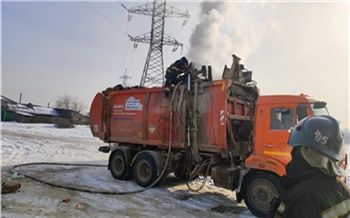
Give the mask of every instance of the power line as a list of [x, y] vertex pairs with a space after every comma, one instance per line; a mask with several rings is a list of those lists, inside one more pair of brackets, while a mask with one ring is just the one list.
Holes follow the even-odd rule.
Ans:
[[88, 2], [85, 0], [83, 1], [88, 5], [96, 12], [102, 16], [106, 19], [113, 25], [116, 27], [125, 34], [130, 37], [131, 37], [130, 35], [116, 24], [106, 16], [98, 10]]
[[[114, 26], [129, 37], [130, 38], [132, 37], [124, 30], [115, 23], [101, 12], [96, 8], [88, 2], [85, 0], [83, 1], [94, 10], [94, 11], [102, 16]], [[134, 53], [135, 49], [135, 47], [132, 53], [130, 58], [128, 66], [129, 64], [130, 66], [130, 63], [133, 58]], [[123, 52], [125, 49], [126, 44], [124, 42], [123, 44]], [[128, 39], [128, 44], [129, 46], [130, 42]], [[125, 62], [124, 60], [123, 63], [127, 63], [126, 59]], [[123, 6], [120, 2], [119, 0], [118, 3], [119, 3]], [[124, 58], [125, 60], [126, 58], [126, 56], [125, 55]], [[125, 68], [126, 70], [126, 65]], [[131, 78], [130, 76], [129, 78]]]
[[164, 33], [165, 19], [167, 17], [172, 17], [179, 18], [183, 17], [187, 19], [190, 17], [188, 11], [182, 11], [166, 4], [166, 0], [154, 0], [153, 2], [143, 5], [130, 8], [126, 8], [123, 4], [122, 6], [130, 13], [145, 15], [153, 17], [152, 18], [151, 32], [138, 36], [134, 37], [130, 37], [130, 40], [135, 42], [137, 46], [138, 42], [151, 44], [150, 45], [140, 84], [140, 86], [162, 85], [164, 81], [163, 56], [163, 45], [171, 45], [175, 46], [173, 50], [174, 52], [180, 45], [182, 48], [182, 43], [180, 43], [175, 39], [171, 37]]

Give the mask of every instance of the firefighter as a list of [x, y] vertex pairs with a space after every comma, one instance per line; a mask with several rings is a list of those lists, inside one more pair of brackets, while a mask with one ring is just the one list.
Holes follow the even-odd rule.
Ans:
[[293, 147], [291, 153], [292, 159], [286, 168], [286, 175], [281, 178], [280, 183], [285, 191], [280, 197], [280, 201], [274, 199], [275, 205], [271, 205], [271, 210], [268, 216], [281, 217], [296, 217], [300, 218], [305, 217], [309, 218], [332, 217], [348, 217], [350, 214], [350, 190], [345, 183], [339, 180], [337, 176], [346, 176], [346, 172], [338, 165], [340, 151], [343, 145], [342, 138], [338, 123], [332, 116], [311, 116], [303, 119], [292, 129], [289, 138], [288, 144]]
[[165, 76], [165, 80], [166, 79], [163, 92], [165, 97], [169, 96], [170, 92], [170, 89], [172, 85], [176, 85], [177, 84], [181, 81], [185, 81], [185, 75], [182, 75], [186, 70], [188, 67], [188, 60], [185, 58], [187, 57], [182, 57], [181, 59], [177, 60], [171, 65], [167, 68]]

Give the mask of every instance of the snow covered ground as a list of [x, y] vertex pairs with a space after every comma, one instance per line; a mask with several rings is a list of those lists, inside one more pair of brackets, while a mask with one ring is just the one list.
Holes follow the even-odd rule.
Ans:
[[[15, 179], [23, 185], [17, 193], [5, 194], [1, 196], [1, 217], [230, 217], [254, 217], [247, 209], [244, 203], [236, 204], [235, 199], [235, 194], [231, 191], [215, 187], [210, 180], [205, 187], [197, 193], [189, 192], [185, 183], [177, 180], [170, 175], [166, 182], [162, 185], [137, 194], [123, 195], [112, 195], [80, 192], [54, 187], [25, 178]], [[99, 140], [92, 137], [88, 126], [77, 126], [72, 129], [59, 129], [50, 124], [21, 124], [9, 122], [1, 122], [1, 129], [1, 162], [2, 166], [1, 177], [2, 182], [7, 180], [11, 166], [19, 164], [38, 162], [49, 162], [75, 164], [94, 164], [103, 165], [102, 167], [88, 166], [46, 165], [23, 166], [15, 169], [20, 173], [25, 173], [55, 184], [77, 188], [81, 188], [98, 191], [115, 192], [135, 191], [141, 189], [134, 181], [120, 181], [113, 179], [106, 167], [108, 155], [97, 151], [97, 148], [104, 144]], [[71, 199], [66, 203], [61, 201], [64, 199]]]

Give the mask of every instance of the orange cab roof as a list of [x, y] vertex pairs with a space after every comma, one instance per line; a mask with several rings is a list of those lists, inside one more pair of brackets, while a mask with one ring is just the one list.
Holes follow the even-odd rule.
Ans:
[[317, 102], [317, 100], [310, 97], [304, 94], [296, 95], [292, 95], [284, 94], [282, 95], [263, 95], [259, 96], [257, 103], [260, 104], [277, 103], [302, 103]]

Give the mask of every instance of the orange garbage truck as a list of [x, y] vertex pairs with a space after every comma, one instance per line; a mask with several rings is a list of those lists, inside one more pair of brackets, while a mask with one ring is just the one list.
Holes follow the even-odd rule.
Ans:
[[307, 116], [328, 114], [325, 102], [315, 100], [304, 94], [296, 95], [260, 95], [255, 83], [252, 79], [252, 72], [247, 70], [239, 62], [239, 58], [233, 54], [233, 62], [231, 68], [225, 67], [221, 80], [213, 80], [210, 66], [203, 66], [200, 70], [189, 68], [186, 81], [174, 86], [169, 97], [163, 97], [162, 87], [145, 88], [141, 87], [123, 87], [119, 85], [96, 94], [90, 109], [90, 127], [93, 135], [109, 144], [99, 148], [99, 152], [110, 152], [108, 167], [113, 177], [119, 180], [126, 180], [133, 177], [137, 184], [143, 187], [150, 187], [165, 180], [169, 173], [174, 173], [176, 177], [190, 181], [200, 176], [210, 176], [216, 186], [236, 191], [237, 201], [244, 201], [251, 212], [258, 217], [263, 217], [268, 211], [270, 207], [270, 202], [274, 195], [282, 190], [279, 184], [279, 178], [285, 174], [285, 167], [291, 158], [290, 153], [291, 147], [287, 146], [289, 131], [298, 121]]

